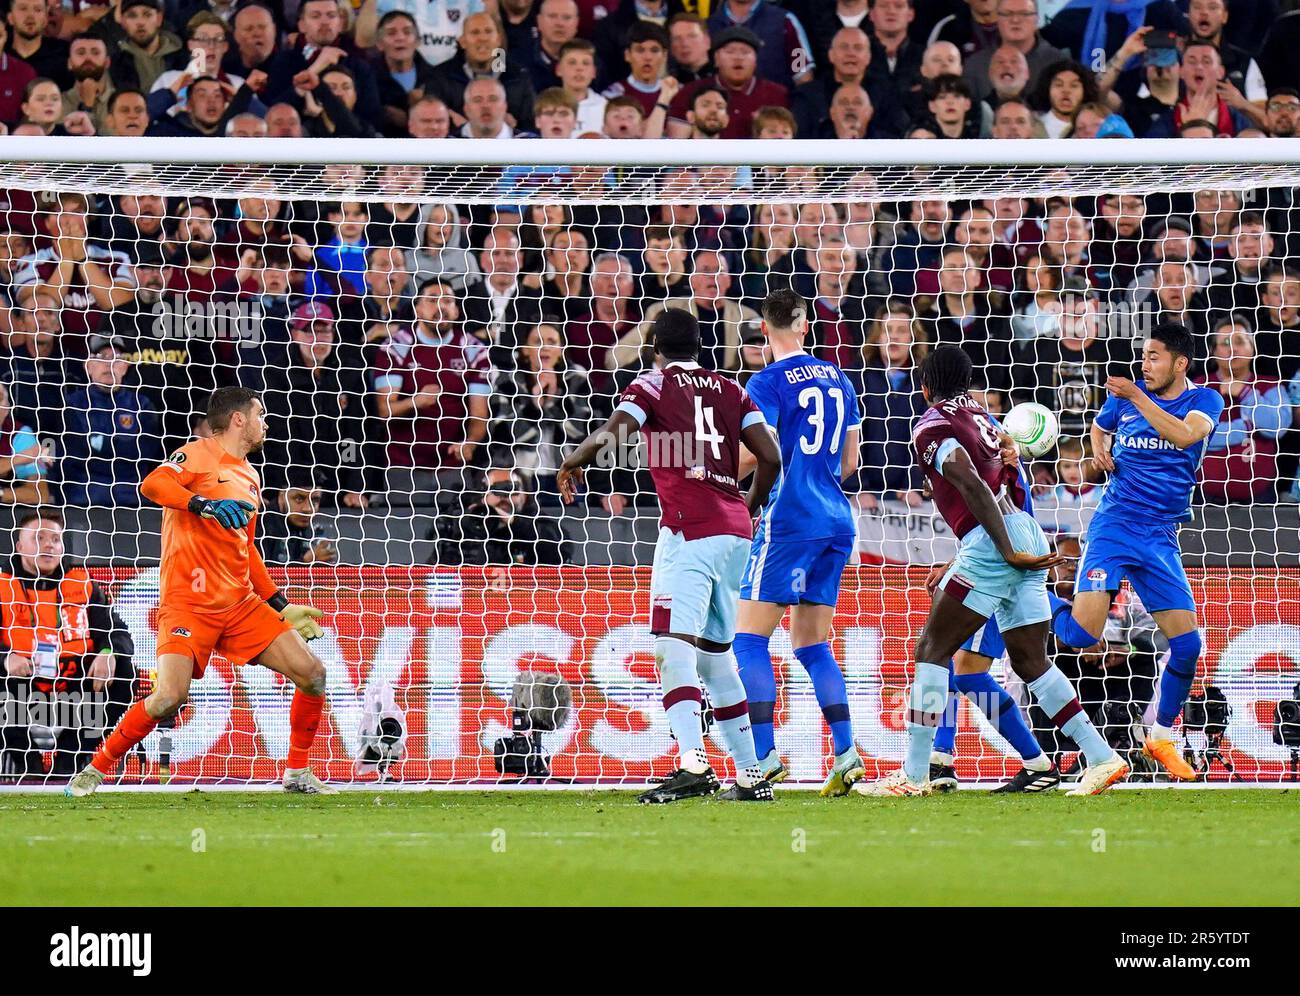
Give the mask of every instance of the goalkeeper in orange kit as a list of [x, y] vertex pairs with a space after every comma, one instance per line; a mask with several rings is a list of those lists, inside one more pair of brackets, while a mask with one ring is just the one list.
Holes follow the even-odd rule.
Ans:
[[289, 603], [272, 582], [254, 542], [256, 519], [261, 503], [260, 478], [246, 457], [261, 448], [266, 436], [263, 404], [255, 392], [236, 387], [215, 390], [206, 415], [214, 436], [186, 444], [144, 479], [140, 493], [164, 508], [160, 578], [161, 595], [157, 619], [157, 676], [152, 694], [131, 707], [85, 768], [69, 783], [65, 794], [82, 797], [93, 793], [121, 759], [162, 720], [175, 715], [186, 700], [191, 680], [202, 676], [214, 649], [236, 664], [258, 663], [288, 677], [296, 687], [290, 713], [290, 744], [283, 781], [285, 791], [321, 794], [336, 793], [309, 770], [308, 755], [321, 717], [326, 684], [325, 666], [304, 642], [322, 635], [319, 609]]

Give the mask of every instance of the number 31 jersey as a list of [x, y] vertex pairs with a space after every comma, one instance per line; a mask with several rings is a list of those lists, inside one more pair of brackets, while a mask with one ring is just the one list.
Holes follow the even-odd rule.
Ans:
[[856, 392], [842, 371], [833, 364], [806, 354], [795, 354], [772, 363], [754, 375], [747, 384], [751, 398], [777, 433], [782, 456], [782, 474], [763, 513], [763, 532], [773, 540], [809, 540], [856, 536], [854, 513], [840, 483], [841, 460], [848, 431], [861, 423]]
[[635, 418], [646, 441], [644, 452], [661, 506], [661, 525], [689, 540], [721, 535], [752, 538], [752, 524], [745, 499], [741, 496], [737, 482], [741, 430], [765, 420], [746, 392], [734, 382], [693, 362], [673, 361], [662, 368], [645, 371], [624, 391], [617, 408]]
[[913, 442], [919, 465], [929, 480], [939, 512], [957, 537], [963, 537], [979, 524], [960, 493], [942, 474], [942, 464], [954, 447], [965, 449], [975, 470], [996, 498], [1001, 494], [1008, 494], [1015, 509], [1024, 509], [1027, 498], [1024, 483], [1017, 466], [1005, 466], [1002, 460], [998, 428], [991, 415], [966, 394], [932, 406], [918, 419], [913, 429]]

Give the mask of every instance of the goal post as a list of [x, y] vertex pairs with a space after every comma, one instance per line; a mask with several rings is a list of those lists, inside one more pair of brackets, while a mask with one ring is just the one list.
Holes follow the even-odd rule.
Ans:
[[[846, 675], [856, 740], [872, 776], [900, 762], [912, 648], [927, 610], [927, 569], [952, 557], [955, 541], [926, 496], [907, 444], [921, 402], [915, 366], [936, 342], [961, 344], [976, 362], [979, 397], [996, 414], [1023, 400], [1048, 405], [1062, 422], [1059, 446], [1031, 464], [1037, 516], [1062, 550], [1076, 559], [1102, 485], [1087, 436], [1110, 375], [1134, 376], [1142, 339], [1162, 319], [1187, 323], [1202, 348], [1194, 372], [1230, 401], [1208, 449], [1181, 542], [1207, 648], [1178, 738], [1210, 783], [1281, 784], [1293, 778], [1300, 735], [1300, 420], [1300, 182], [1300, 139], [1065, 141], [463, 141], [5, 137], [0, 203], [0, 394], [9, 416], [0, 425], [0, 522], [12, 527], [14, 559], [0, 574], [0, 625], [8, 652], [0, 785], [55, 785], [79, 765], [126, 702], [148, 692], [156, 640], [161, 513], [138, 498], [138, 481], [169, 453], [206, 432], [206, 397], [216, 386], [250, 386], [266, 404], [260, 544], [277, 582], [326, 612], [326, 636], [313, 646], [327, 665], [329, 701], [312, 764], [340, 784], [637, 786], [671, 768], [673, 748], [655, 684], [648, 578], [659, 516], [643, 451], [630, 444], [591, 474], [577, 503], [561, 503], [553, 479], [562, 457], [602, 420], [649, 357], [644, 331], [664, 307], [690, 307], [702, 321], [705, 363], [744, 380], [767, 361], [756, 307], [770, 289], [791, 286], [812, 305], [810, 348], [848, 371], [863, 414], [862, 468], [845, 484], [858, 518], [858, 546], [836, 611], [832, 648]], [[122, 784], [249, 785], [276, 777], [287, 751], [290, 690], [274, 673], [215, 656], [173, 729], [155, 731], [123, 765]], [[1119, 750], [1134, 751], [1167, 652], [1148, 611], [1126, 589], [1096, 653], [1059, 656], [1086, 707]], [[821, 784], [831, 737], [784, 628], [771, 640], [779, 687], [775, 738], [797, 784]], [[1017, 770], [1013, 751], [970, 703], [960, 705], [955, 753], [963, 782], [991, 782]], [[1074, 757], [1002, 662], [994, 663], [1052, 754]], [[60, 533], [67, 573], [53, 627], [45, 618], [54, 560], [39, 555], [48, 533]], [[1068, 570], [1052, 581], [1068, 598]], [[91, 602], [112, 601], [110, 622]]]

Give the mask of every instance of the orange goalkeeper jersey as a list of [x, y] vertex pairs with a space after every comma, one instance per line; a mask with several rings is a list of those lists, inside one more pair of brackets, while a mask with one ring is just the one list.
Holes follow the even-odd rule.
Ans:
[[226, 529], [214, 520], [195, 515], [187, 509], [191, 497], [244, 500], [261, 509], [260, 477], [246, 459], [230, 455], [214, 437], [187, 443], [147, 476], [139, 488], [145, 497], [164, 506], [160, 576], [161, 606], [180, 606], [213, 612], [230, 608], [254, 594], [266, 600], [277, 591], [255, 546], [256, 510], [245, 529]]

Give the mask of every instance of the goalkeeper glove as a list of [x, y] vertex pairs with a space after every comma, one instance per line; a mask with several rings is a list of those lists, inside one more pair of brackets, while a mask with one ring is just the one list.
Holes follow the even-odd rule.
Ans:
[[310, 606], [290, 603], [283, 608], [280, 613], [280, 618], [294, 627], [303, 639], [309, 641], [324, 636], [324, 630], [316, 620], [323, 617], [323, 611]]
[[254, 505], [244, 500], [227, 499], [213, 500], [195, 496], [188, 504], [189, 511], [203, 518], [215, 520], [226, 529], [242, 528], [248, 524], [250, 515], [254, 510]]

